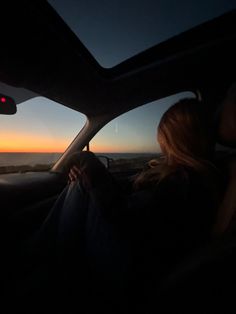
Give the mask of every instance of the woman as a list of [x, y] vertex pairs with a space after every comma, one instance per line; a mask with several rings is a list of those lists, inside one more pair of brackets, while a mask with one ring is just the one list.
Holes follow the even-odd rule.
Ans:
[[[143, 193], [154, 202], [153, 197], [156, 199], [160, 206], [160, 202], [167, 202], [161, 205], [168, 207], [169, 197], [167, 194], [175, 190], [179, 190], [180, 194], [185, 194], [185, 198], [180, 201], [187, 201], [193, 205], [197, 201], [194, 197], [203, 202], [202, 206], [205, 207], [206, 202], [211, 204], [209, 210], [204, 213], [207, 227], [206, 228], [209, 232], [215, 211], [220, 199], [219, 194], [219, 185], [220, 175], [212, 161], [212, 156], [214, 147], [214, 143], [209, 124], [205, 116], [202, 108], [202, 104], [195, 99], [183, 99], [168, 109], [163, 116], [158, 127], [157, 138], [164, 157], [160, 160], [153, 160], [149, 162], [148, 167], [133, 179], [133, 186], [132, 193], [128, 195], [124, 195], [118, 185], [110, 174], [95, 156], [92, 152], [83, 152], [73, 155], [70, 161], [71, 167], [69, 173], [69, 180], [73, 182], [79, 179], [85, 190], [94, 195], [96, 194], [97, 201], [102, 204], [103, 211], [107, 216], [122, 217], [122, 213], [128, 215], [127, 209], [115, 209], [121, 205], [126, 207], [125, 202], [135, 202], [130, 200]], [[118, 200], [113, 205], [111, 206], [114, 199]], [[175, 203], [175, 208], [181, 204]], [[206, 201], [203, 201], [203, 197], [206, 197]], [[160, 191], [164, 194], [159, 196]], [[137, 213], [134, 206], [133, 210]], [[199, 208], [199, 215], [201, 211]]]
[[[124, 193], [112, 176], [91, 152], [82, 152], [74, 156], [71, 160], [72, 167], [69, 172], [69, 178], [72, 183], [78, 179], [93, 204], [94, 214], [93, 219], [97, 222], [93, 226], [95, 231], [97, 225], [108, 224], [113, 227], [109, 237], [118, 239], [119, 245], [108, 246], [107, 251], [111, 252], [113, 246], [115, 252], [119, 251], [129, 262], [129, 267], [126, 274], [130, 284], [126, 285], [127, 291], [133, 291], [131, 296], [129, 292], [129, 303], [134, 304], [137, 299], [146, 299], [156, 285], [181, 259], [210, 238], [222, 192], [220, 174], [212, 162], [214, 143], [209, 124], [202, 109], [202, 104], [194, 99], [183, 99], [171, 107], [163, 116], [159, 124], [157, 138], [165, 158], [160, 161], [151, 161], [148, 168], [141, 172], [133, 181], [133, 187], [131, 193]], [[94, 232], [93, 243], [103, 238], [103, 226], [99, 233]], [[115, 258], [109, 261], [109, 265], [114, 265]], [[98, 222], [97, 217], [102, 217], [102, 223]], [[118, 268], [113, 268], [114, 274]], [[141, 303], [136, 307], [140, 309]], [[96, 247], [101, 248], [100, 244]]]

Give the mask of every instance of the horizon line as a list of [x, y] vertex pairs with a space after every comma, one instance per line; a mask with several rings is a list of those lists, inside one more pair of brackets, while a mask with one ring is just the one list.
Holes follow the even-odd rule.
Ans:
[[[22, 154], [26, 153], [35, 154], [62, 154], [65, 152], [51, 151], [32, 151], [0, 151], [0, 154], [3, 153], [9, 154], [14, 153], [18, 153], [18, 154], [22, 153]], [[90, 151], [93, 152], [95, 154], [159, 154], [162, 152], [110, 152]]]

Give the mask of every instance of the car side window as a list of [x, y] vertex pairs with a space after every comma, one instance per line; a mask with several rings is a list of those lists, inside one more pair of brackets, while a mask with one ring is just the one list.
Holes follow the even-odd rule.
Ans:
[[142, 168], [146, 162], [153, 158], [157, 158], [161, 156], [160, 146], [157, 142], [157, 127], [164, 112], [172, 105], [179, 100], [185, 98], [193, 98], [197, 97], [194, 93], [186, 91], [152, 102], [129, 111], [113, 120], [100, 130], [90, 143], [90, 150], [96, 153], [101, 158], [101, 162], [105, 156], [110, 159], [109, 165], [110, 171], [118, 171]]

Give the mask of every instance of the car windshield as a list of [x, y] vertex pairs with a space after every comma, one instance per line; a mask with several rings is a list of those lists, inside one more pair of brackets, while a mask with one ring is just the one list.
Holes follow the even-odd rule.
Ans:
[[161, 0], [158, 1], [154, 0], [138, 1], [134, 0], [119, 0], [100, 1], [82, 0], [78, 1], [70, 0], [65, 1], [59, 0], [50, 0], [48, 1], [92, 54], [101, 66], [108, 68], [112, 67], [129, 58], [151, 47], [202, 23], [212, 19], [236, 8], [235, 0], [208, 0], [204, 1], [194, 0], [190, 1], [186, 0], [179, 1]]
[[17, 105], [17, 113], [14, 115], [0, 115], [0, 173], [4, 173], [47, 170], [55, 163], [85, 124], [86, 120], [86, 116], [69, 108], [63, 106], [55, 102], [43, 97], [36, 97]]

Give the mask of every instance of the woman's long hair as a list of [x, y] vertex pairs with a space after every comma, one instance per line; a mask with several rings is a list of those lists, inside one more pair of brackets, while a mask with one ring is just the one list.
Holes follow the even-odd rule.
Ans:
[[135, 187], [137, 187], [144, 182], [156, 181], [158, 182], [169, 174], [174, 171], [180, 166], [190, 168], [198, 172], [204, 172], [209, 167], [211, 154], [213, 150], [213, 142], [210, 133], [210, 128], [202, 109], [202, 104], [196, 99], [187, 98], [181, 100], [168, 109], [164, 114], [159, 124], [157, 137], [164, 156], [161, 162], [156, 163], [151, 162], [150, 170], [144, 172], [136, 178]]

